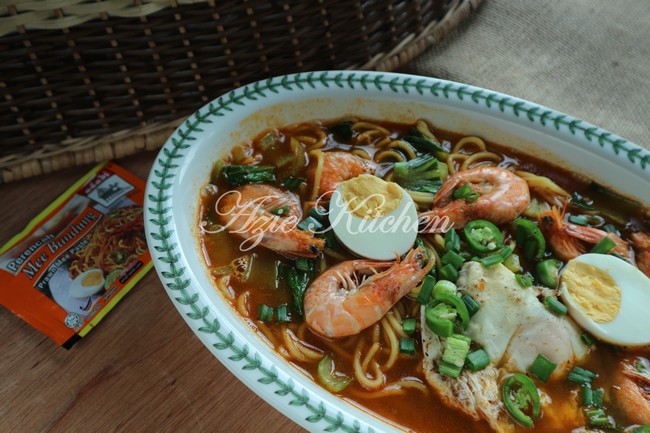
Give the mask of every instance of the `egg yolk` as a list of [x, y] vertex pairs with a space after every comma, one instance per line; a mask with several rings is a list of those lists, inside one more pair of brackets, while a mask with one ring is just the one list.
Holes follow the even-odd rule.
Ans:
[[367, 174], [364, 174], [344, 182], [339, 187], [339, 191], [349, 210], [355, 215], [361, 218], [378, 218], [382, 217], [396, 209], [399, 205], [402, 198], [402, 192], [400, 187], [396, 184], [392, 182], [387, 182], [376, 176]]
[[90, 272], [83, 277], [81, 281], [81, 285], [87, 287], [94, 286], [100, 284], [102, 280], [102, 276], [100, 272]]
[[568, 292], [575, 303], [589, 318], [598, 323], [606, 323], [612, 321], [618, 315], [621, 304], [621, 290], [609, 273], [592, 265], [582, 262], [570, 261], [567, 265], [562, 274], [562, 281], [565, 285]]

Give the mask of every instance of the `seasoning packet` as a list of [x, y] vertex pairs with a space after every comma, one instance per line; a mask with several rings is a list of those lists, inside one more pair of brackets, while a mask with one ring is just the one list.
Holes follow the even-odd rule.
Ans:
[[110, 161], [97, 166], [59, 197], [27, 225], [25, 229], [0, 249], [0, 303], [34, 327], [47, 335], [58, 344], [68, 348], [89, 332], [152, 267], [151, 257], [146, 246], [143, 217], [144, 181]]

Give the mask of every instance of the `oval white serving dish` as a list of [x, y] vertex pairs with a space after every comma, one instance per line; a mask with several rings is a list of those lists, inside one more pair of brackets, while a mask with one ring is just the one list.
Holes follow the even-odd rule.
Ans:
[[338, 118], [346, 114], [411, 123], [421, 117], [444, 129], [474, 135], [530, 153], [586, 175], [621, 192], [650, 205], [650, 152], [611, 133], [588, 123], [545, 107], [497, 92], [443, 80], [399, 74], [351, 71], [324, 71], [278, 77], [247, 85], [221, 96], [192, 115], [175, 131], [162, 148], [148, 178], [145, 208], [146, 236], [156, 270], [167, 292], [183, 318], [206, 347], [239, 379], [278, 410], [310, 431], [378, 432], [399, 430], [385, 422], [335, 397], [309, 380], [261, 341], [218, 294], [207, 271], [197, 238], [199, 193], [201, 186], [206, 183], [213, 163], [236, 144], [249, 139], [264, 129], [308, 120]]

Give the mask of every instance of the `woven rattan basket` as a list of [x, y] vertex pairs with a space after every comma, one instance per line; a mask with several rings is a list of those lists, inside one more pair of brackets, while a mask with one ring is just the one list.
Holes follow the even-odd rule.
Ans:
[[358, 69], [393, 70], [405, 64], [441, 38], [476, 7], [480, 0], [152, 0], [0, 0], [0, 183], [74, 166], [123, 156], [160, 146], [183, 119], [208, 101], [237, 86], [270, 76], [300, 71], [353, 68]]

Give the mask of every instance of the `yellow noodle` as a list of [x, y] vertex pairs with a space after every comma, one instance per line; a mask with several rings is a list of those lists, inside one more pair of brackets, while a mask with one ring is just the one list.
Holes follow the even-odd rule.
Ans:
[[[456, 143], [452, 148], [451, 153], [461, 153], [463, 150], [466, 153], [472, 153], [485, 151], [486, 147], [485, 142], [481, 138], [474, 136], [469, 136], [463, 138]], [[476, 148], [471, 152], [466, 152], [467, 148], [472, 146]]]
[[420, 119], [416, 121], [416, 130], [426, 137], [430, 139], [435, 139], [433, 140], [438, 141], [432, 132], [428, 124], [425, 120]]
[[394, 140], [386, 147], [389, 149], [396, 149], [402, 151], [409, 159], [413, 159], [417, 156], [414, 148], [408, 143], [402, 140]]
[[282, 325], [281, 330], [283, 341], [290, 354], [300, 361], [309, 362], [319, 361], [323, 355], [322, 350], [308, 347], [306, 343], [296, 338], [295, 333], [285, 325]]
[[526, 181], [530, 189], [537, 193], [549, 203], [557, 205], [561, 205], [569, 197], [569, 193], [562, 188], [549, 178], [544, 176], [540, 176], [524, 171], [515, 171], [515, 173]]
[[407, 335], [403, 332], [401, 322], [396, 316], [392, 309], [386, 316], [385, 316], [389, 325], [393, 330], [395, 333], [401, 337], [407, 337]]
[[445, 242], [444, 237], [440, 234], [434, 234], [433, 237], [433, 243], [437, 245], [441, 248], [445, 248]]
[[352, 355], [349, 351], [344, 349], [340, 345], [335, 342], [326, 340], [322, 341], [336, 354], [340, 357], [342, 357], [349, 361], [352, 359]]
[[446, 162], [448, 166], [449, 172], [449, 174], [453, 174], [457, 172], [456, 165], [455, 166], [456, 161], [463, 161], [467, 158], [467, 154], [454, 153], [450, 153], [447, 157]]
[[502, 158], [498, 155], [492, 152], [482, 151], [469, 155], [461, 164], [459, 170], [464, 170], [482, 165], [495, 165], [500, 162], [501, 162]]
[[323, 170], [324, 161], [323, 152], [320, 150], [310, 151], [308, 156], [317, 158], [317, 162], [315, 170], [314, 178], [314, 182], [311, 195], [310, 197], [310, 201], [314, 201], [318, 198], [319, 192], [319, 188]]
[[237, 300], [237, 310], [241, 315], [245, 317], [249, 317], [250, 313], [248, 305], [248, 301], [250, 296], [250, 291], [246, 291], [240, 295], [239, 296]]
[[368, 144], [372, 143], [373, 139], [379, 137], [383, 136], [390, 135], [390, 131], [382, 126], [368, 122], [357, 122], [352, 125], [352, 129], [355, 131], [362, 131], [355, 138], [355, 142], [358, 143]]
[[377, 353], [381, 348], [381, 347], [380, 343], [376, 342], [371, 345], [371, 346], [364, 359], [361, 365], [361, 367], [363, 371], [367, 371], [368, 367], [368, 366], [373, 359]]
[[376, 153], [374, 158], [375, 162], [392, 162], [390, 161], [398, 162], [406, 161], [406, 157], [401, 153], [397, 151], [388, 149], [389, 150], [382, 150]]
[[376, 149], [382, 149], [388, 145], [392, 142], [392, 139], [388, 136], [387, 136], [377, 140], [374, 144], [373, 142], [373, 147]]
[[327, 139], [327, 135], [319, 125], [312, 123], [305, 122], [290, 126], [286, 129], [288, 133], [299, 141], [306, 145], [307, 151], [310, 151], [324, 147]]
[[288, 352], [284, 346], [281, 346], [277, 349], [280, 354], [287, 359], [291, 360], [291, 356]]
[[393, 367], [393, 366], [397, 360], [399, 353], [399, 349], [397, 337], [395, 332], [387, 321], [385, 316], [381, 321], [384, 334], [389, 343], [390, 349], [390, 354], [388, 359], [386, 363], [382, 366], [382, 370], [385, 371]]
[[307, 327], [307, 323], [303, 321], [298, 327], [297, 332], [296, 330], [296, 335], [299, 340], [304, 341], [305, 339], [305, 334]]
[[276, 338], [272, 331], [271, 331], [267, 325], [260, 321], [256, 321], [255, 324], [257, 327], [267, 339], [270, 346], [274, 347], [274, 348], [278, 346], [278, 343]]
[[364, 159], [369, 160], [371, 159], [371, 157], [369, 153], [364, 149], [360, 148], [356, 148], [352, 150], [351, 153], [356, 155]]
[[355, 350], [353, 365], [355, 376], [361, 386], [367, 389], [376, 389], [384, 384], [384, 376], [376, 362], [372, 363], [372, 368], [374, 371], [374, 378], [368, 377], [368, 373], [362, 369], [361, 362], [361, 356], [364, 346], [364, 340], [360, 339]]
[[[420, 308], [420, 304], [416, 302], [413, 302], [411, 308], [411, 312], [410, 310], [409, 315], [413, 317], [417, 317], [419, 316]], [[418, 320], [417, 324], [418, 330], [420, 325]]]
[[308, 362], [309, 358], [298, 349], [296, 342], [290, 335], [290, 331], [284, 324], [281, 328], [281, 333], [284, 344], [284, 346], [293, 359], [297, 361]]
[[421, 205], [426, 208], [430, 209], [432, 204], [433, 204], [435, 195], [430, 193], [415, 191], [406, 190], [406, 191], [416, 204]]
[[364, 398], [368, 398], [370, 399], [388, 397], [386, 396], [404, 395], [408, 389], [413, 389], [427, 395], [429, 394], [429, 390], [426, 385], [418, 381], [412, 380], [401, 380], [389, 384], [380, 390], [368, 392], [368, 391], [351, 390], [352, 393]]
[[372, 339], [373, 343], [378, 343], [379, 341], [381, 329], [379, 322], [372, 326]]

